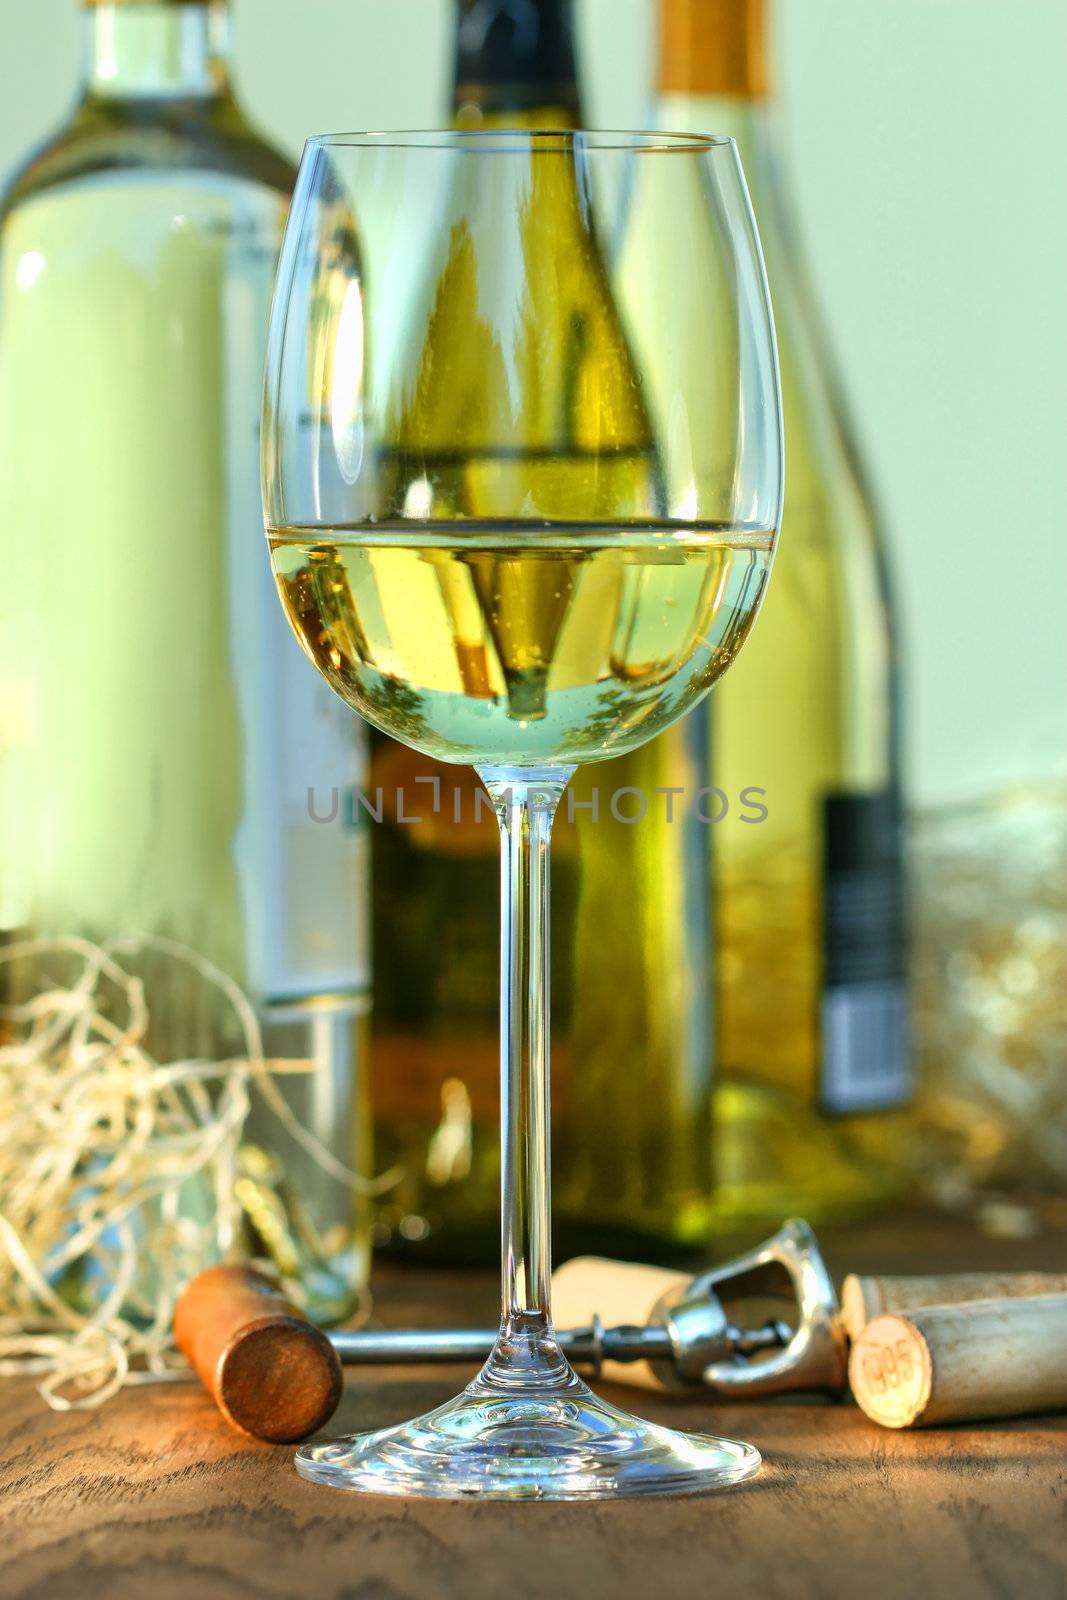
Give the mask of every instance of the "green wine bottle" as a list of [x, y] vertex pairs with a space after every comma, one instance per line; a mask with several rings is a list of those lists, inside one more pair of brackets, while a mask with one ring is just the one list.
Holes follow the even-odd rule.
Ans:
[[[555, 838], [553, 913], [553, 1127], [556, 1248], [561, 1254], [598, 1249], [669, 1258], [702, 1243], [709, 1225], [711, 1190], [710, 827], [693, 814], [692, 799], [708, 780], [707, 722], [695, 716], [630, 756], [585, 769], [563, 804]], [[476, 822], [477, 780], [461, 767], [438, 766], [381, 738], [374, 743], [372, 789], [381, 789], [388, 822], [374, 832], [375, 1013], [372, 1052], [376, 1144], [382, 1160], [405, 1171], [402, 1186], [381, 1215], [381, 1235], [423, 1258], [494, 1260], [498, 1234], [497, 828], [487, 806]], [[419, 515], [430, 515], [438, 496], [471, 517], [490, 517], [499, 474], [521, 474], [540, 515], [594, 519], [662, 513], [663, 485], [645, 399], [610, 286], [603, 251], [586, 218], [573, 161], [538, 162], [543, 187], [529, 202], [537, 237], [517, 240], [517, 248], [540, 250], [546, 280], [567, 285], [566, 308], [555, 325], [539, 320], [540, 384], [521, 386], [538, 397], [505, 440], [486, 430], [462, 380], [465, 371], [493, 374], [494, 350], [480, 342], [475, 291], [463, 238], [442, 228], [444, 258], [432, 273], [434, 362], [397, 362], [421, 373], [388, 422], [384, 471], [401, 471], [408, 460], [433, 461], [434, 472], [397, 488], [393, 501], [419, 495]], [[571, 0], [465, 0], [459, 7], [454, 113], [462, 125], [535, 129], [578, 127], [580, 104]], [[593, 485], [580, 469], [583, 453], [609, 438], [617, 463]], [[463, 663], [472, 694], [489, 679], [473, 652]]]

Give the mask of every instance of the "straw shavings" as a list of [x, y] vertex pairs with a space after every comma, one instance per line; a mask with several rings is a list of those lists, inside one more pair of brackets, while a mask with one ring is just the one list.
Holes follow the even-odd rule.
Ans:
[[[175, 1302], [183, 1284], [207, 1263], [239, 1254], [240, 1209], [235, 1193], [239, 1145], [254, 1089], [308, 1154], [337, 1181], [362, 1194], [379, 1192], [396, 1179], [391, 1173], [372, 1183], [349, 1170], [298, 1122], [270, 1074], [297, 1064], [265, 1061], [256, 1013], [238, 985], [209, 962], [177, 942], [140, 936], [101, 947], [77, 938], [29, 940], [0, 949], [0, 963], [76, 961], [81, 967], [72, 983], [48, 985], [23, 1004], [0, 1008], [0, 1020], [8, 1023], [0, 1044], [0, 1374], [34, 1373], [43, 1398], [56, 1410], [98, 1406], [127, 1384], [182, 1378], [189, 1374], [172, 1341], [171, 1326]], [[227, 1000], [239, 1025], [244, 1051], [236, 1060], [157, 1062], [144, 1045], [150, 1019], [142, 981], [122, 968], [121, 959], [152, 950], [186, 965]]]

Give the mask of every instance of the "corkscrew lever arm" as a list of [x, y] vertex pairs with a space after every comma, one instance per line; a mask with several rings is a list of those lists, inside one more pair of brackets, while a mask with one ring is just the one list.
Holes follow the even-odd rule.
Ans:
[[[775, 1236], [755, 1249], [701, 1275], [688, 1285], [667, 1294], [657, 1303], [650, 1320], [672, 1332], [673, 1362], [667, 1370], [657, 1369], [665, 1381], [699, 1383], [724, 1397], [745, 1398], [799, 1391], [841, 1394], [847, 1384], [847, 1345], [840, 1322], [836, 1292], [811, 1228], [801, 1219], [790, 1219]], [[729, 1325], [723, 1305], [741, 1297], [772, 1297], [779, 1294], [784, 1272], [796, 1300], [795, 1328], [781, 1323], [768, 1324], [784, 1335], [776, 1348], [761, 1340], [764, 1330], [743, 1333]]]

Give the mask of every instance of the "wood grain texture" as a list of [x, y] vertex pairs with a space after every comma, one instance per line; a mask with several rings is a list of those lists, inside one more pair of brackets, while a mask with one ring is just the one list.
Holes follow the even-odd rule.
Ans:
[[[808, 1402], [714, 1406], [615, 1390], [616, 1398], [660, 1420], [749, 1438], [765, 1453], [766, 1469], [752, 1485], [712, 1498], [579, 1505], [421, 1504], [364, 1499], [307, 1485], [291, 1469], [291, 1449], [257, 1444], [233, 1434], [197, 1385], [127, 1391], [100, 1413], [57, 1415], [45, 1409], [27, 1379], [3, 1382], [4, 1428], [0, 1474], [0, 1595], [5, 1600], [235, 1600], [495, 1600], [513, 1590], [528, 1600], [715, 1595], [717, 1600], [825, 1600], [858, 1591], [867, 1599], [1059, 1600], [1067, 1590], [1067, 1421], [1064, 1417], [892, 1434], [871, 1425], [855, 1408]], [[987, 1245], [967, 1233], [856, 1234], [831, 1250], [837, 1270], [1062, 1268], [1064, 1235], [1019, 1246]], [[384, 1322], [465, 1322], [491, 1313], [494, 1279], [394, 1272], [378, 1283], [378, 1307]], [[458, 1373], [378, 1370], [363, 1377], [350, 1372], [336, 1425], [349, 1430], [398, 1421], [454, 1392]]]

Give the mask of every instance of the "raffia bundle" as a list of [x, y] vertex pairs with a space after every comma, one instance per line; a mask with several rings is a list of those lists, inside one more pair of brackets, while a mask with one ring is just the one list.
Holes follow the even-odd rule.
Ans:
[[[0, 1374], [36, 1372], [43, 1397], [57, 1410], [99, 1405], [127, 1383], [160, 1381], [188, 1375], [170, 1336], [174, 1303], [184, 1282], [207, 1263], [236, 1253], [241, 1213], [235, 1195], [239, 1147], [253, 1092], [262, 1095], [293, 1137], [337, 1180], [361, 1192], [375, 1191], [392, 1181], [391, 1173], [375, 1184], [346, 1169], [296, 1120], [270, 1074], [277, 1070], [310, 1070], [312, 1063], [266, 1062], [256, 1013], [237, 984], [194, 952], [164, 939], [118, 941], [104, 948], [76, 939], [29, 941], [0, 950], [0, 962], [76, 963], [74, 980], [45, 987], [27, 1003], [0, 1009], [10, 1036], [0, 1046]], [[233, 1008], [243, 1039], [243, 1055], [237, 1060], [158, 1062], [145, 1048], [149, 1014], [142, 982], [123, 968], [121, 960], [147, 949], [186, 964]]]

